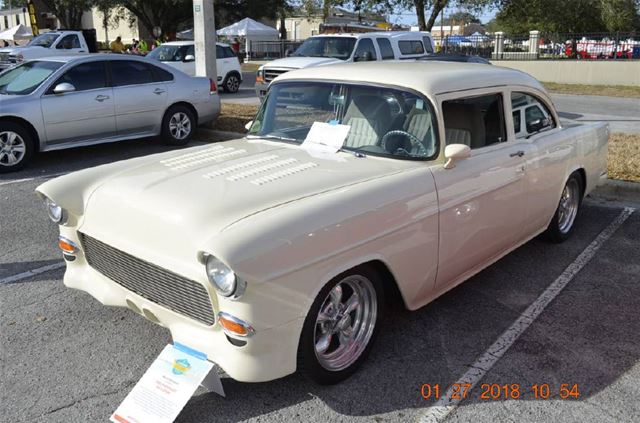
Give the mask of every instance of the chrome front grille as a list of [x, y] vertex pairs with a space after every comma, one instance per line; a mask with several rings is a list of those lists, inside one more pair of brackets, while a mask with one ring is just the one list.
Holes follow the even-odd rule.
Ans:
[[264, 76], [265, 82], [269, 83], [270, 82], [280, 75], [289, 71], [291, 69], [279, 69], [265, 68], [264, 71]]
[[215, 321], [215, 316], [209, 296], [206, 290], [201, 284], [176, 274], [170, 271], [145, 261], [119, 250], [85, 234], [80, 234], [85, 256], [90, 266], [116, 283], [150, 301], [207, 325], [213, 325]]

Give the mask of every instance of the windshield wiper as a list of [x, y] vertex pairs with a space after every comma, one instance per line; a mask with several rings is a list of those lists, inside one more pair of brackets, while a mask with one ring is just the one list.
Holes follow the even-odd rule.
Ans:
[[294, 142], [298, 142], [299, 140], [292, 138], [281, 136], [272, 135], [266, 134], [268, 135], [247, 135], [247, 138], [252, 139], [270, 139], [277, 140]]

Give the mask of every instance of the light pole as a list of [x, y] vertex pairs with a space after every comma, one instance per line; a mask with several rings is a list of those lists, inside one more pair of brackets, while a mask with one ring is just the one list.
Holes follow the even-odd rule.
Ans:
[[214, 7], [213, 0], [193, 0], [194, 26], [195, 62], [196, 76], [206, 76], [210, 78], [218, 84], [216, 64], [216, 36], [214, 16]]

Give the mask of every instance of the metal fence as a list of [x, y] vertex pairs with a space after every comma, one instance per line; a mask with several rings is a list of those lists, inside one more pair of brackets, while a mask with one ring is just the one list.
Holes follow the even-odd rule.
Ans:
[[591, 33], [587, 34], [557, 33], [542, 33], [538, 31], [532, 31], [527, 35], [512, 35], [498, 32], [494, 34], [469, 36], [454, 35], [442, 37], [435, 36], [434, 40], [439, 51], [447, 53], [455, 53], [477, 55], [488, 59], [513, 60], [577, 59], [582, 60], [640, 60], [640, 34], [634, 33]]
[[292, 53], [301, 45], [304, 40], [277, 40], [273, 41], [249, 41], [249, 52], [244, 52], [245, 56], [248, 60], [268, 60], [286, 57], [287, 53]]

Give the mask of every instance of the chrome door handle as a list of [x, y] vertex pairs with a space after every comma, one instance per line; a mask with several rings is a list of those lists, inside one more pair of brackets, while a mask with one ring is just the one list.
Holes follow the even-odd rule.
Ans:
[[96, 101], [101, 102], [110, 98], [109, 96], [103, 95], [99, 95], [95, 97], [95, 99]]
[[159, 95], [165, 92], [165, 90], [163, 89], [157, 88], [153, 91], [155, 95], [156, 94]]
[[520, 150], [520, 151], [515, 152], [510, 154], [510, 157], [523, 157], [525, 153], [525, 152]]

